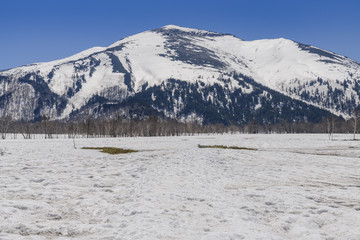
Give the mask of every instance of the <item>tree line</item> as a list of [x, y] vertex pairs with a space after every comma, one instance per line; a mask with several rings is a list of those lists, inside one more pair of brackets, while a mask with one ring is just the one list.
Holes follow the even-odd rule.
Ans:
[[346, 120], [333, 116], [322, 119], [319, 123], [301, 122], [288, 122], [284, 121], [276, 124], [259, 124], [255, 119], [247, 124], [240, 126], [236, 125], [212, 124], [204, 125], [197, 122], [185, 122], [172, 119], [165, 119], [153, 116], [141, 120], [137, 119], [130, 119], [122, 118], [118, 116], [112, 119], [97, 119], [87, 118], [83, 120], [71, 121], [50, 120], [44, 115], [39, 122], [30, 122], [16, 121], [8, 117], [0, 117], [0, 130], [1, 138], [6, 139], [11, 133], [15, 137], [19, 135], [26, 139], [32, 138], [36, 135], [42, 135], [46, 138], [54, 138], [60, 135], [64, 135], [70, 138], [85, 137], [85, 138], [104, 137], [111, 137], [170, 136], [191, 135], [209, 133], [215, 133], [219, 134], [230, 133], [328, 133], [331, 140], [334, 133], [353, 133], [354, 140], [358, 129], [358, 121], [360, 118], [360, 111], [354, 111], [351, 119]]

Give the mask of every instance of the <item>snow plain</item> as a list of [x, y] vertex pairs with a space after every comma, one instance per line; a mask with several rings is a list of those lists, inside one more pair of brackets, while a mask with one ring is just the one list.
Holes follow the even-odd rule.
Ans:
[[[0, 239], [193, 239], [214, 240], [261, 239], [331, 239], [360, 240], [360, 141], [343, 141], [351, 135], [336, 135], [334, 141], [329, 141], [326, 135], [237, 135], [215, 135], [139, 138], [76, 139], [77, 150], [73, 148], [72, 139], [10, 139], [0, 141], [0, 230]], [[82, 150], [83, 146], [89, 147], [110, 146], [136, 149], [140, 152], [123, 155], [109, 155], [93, 150]], [[198, 144], [237, 146], [257, 148], [257, 151], [248, 150], [215, 149], [197, 148]]]

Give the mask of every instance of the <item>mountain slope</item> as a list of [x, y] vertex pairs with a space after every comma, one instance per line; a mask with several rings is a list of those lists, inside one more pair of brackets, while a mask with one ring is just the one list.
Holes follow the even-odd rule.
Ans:
[[116, 114], [134, 117], [145, 117], [151, 113], [179, 119], [196, 119], [205, 123], [213, 123], [217, 122], [242, 124], [251, 121], [255, 118], [260, 122], [297, 121], [318, 121], [308, 116], [316, 114], [321, 117], [327, 114], [323, 109], [346, 116], [359, 104], [360, 88], [360, 64], [348, 58], [321, 49], [285, 39], [246, 41], [229, 34], [224, 34], [169, 25], [164, 27], [125, 38], [105, 48], [101, 47], [92, 48], [65, 59], [44, 63], [33, 64], [0, 72], [0, 115], [11, 115], [14, 119], [33, 120], [45, 115], [53, 119], [64, 119], [89, 116], [98, 117], [107, 117]]

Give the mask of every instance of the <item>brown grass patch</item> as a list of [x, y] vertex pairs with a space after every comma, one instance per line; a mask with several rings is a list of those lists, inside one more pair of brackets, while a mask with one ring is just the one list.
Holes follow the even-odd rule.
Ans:
[[112, 155], [119, 154], [125, 154], [129, 153], [138, 152], [137, 150], [129, 149], [118, 148], [112, 147], [82, 147], [82, 149], [95, 150], [100, 150], [100, 152], [107, 153]]
[[198, 147], [201, 148], [211, 148], [226, 149], [243, 150], [250, 150], [255, 151], [258, 149], [254, 148], [240, 147], [235, 146], [231, 146], [217, 145], [200, 145], [199, 143]]

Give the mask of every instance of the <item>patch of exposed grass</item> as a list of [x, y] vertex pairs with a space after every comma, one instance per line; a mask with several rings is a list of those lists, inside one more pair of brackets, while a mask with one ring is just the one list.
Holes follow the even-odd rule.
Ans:
[[240, 147], [235, 146], [231, 146], [217, 145], [200, 145], [199, 143], [198, 147], [201, 148], [212, 148], [227, 149], [244, 150], [250, 150], [255, 151], [258, 149], [254, 148]]
[[103, 150], [103, 147], [82, 147], [81, 149], [95, 150]]
[[82, 149], [96, 150], [100, 150], [100, 152], [111, 154], [113, 155], [118, 154], [125, 154], [129, 153], [138, 152], [137, 150], [129, 149], [118, 148], [112, 147], [82, 147]]

